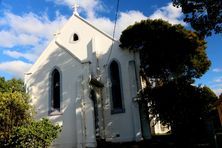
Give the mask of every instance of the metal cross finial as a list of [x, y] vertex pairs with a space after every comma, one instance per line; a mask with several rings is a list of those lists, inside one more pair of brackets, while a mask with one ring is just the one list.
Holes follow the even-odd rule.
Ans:
[[73, 6], [74, 12], [72, 12], [76, 15], [80, 15], [78, 14], [78, 10], [79, 4], [78, 6], [77, 0], [75, 0], [75, 2]]

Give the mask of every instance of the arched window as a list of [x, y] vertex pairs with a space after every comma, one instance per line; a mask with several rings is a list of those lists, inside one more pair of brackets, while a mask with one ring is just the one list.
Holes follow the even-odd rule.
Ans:
[[110, 73], [111, 85], [112, 83], [111, 90], [112, 106], [112, 113], [117, 113], [124, 112], [123, 106], [121, 89], [120, 76], [119, 66], [117, 62], [116, 61], [112, 61], [109, 68]]
[[60, 110], [60, 74], [58, 70], [56, 69], [54, 69], [52, 73], [52, 81], [51, 85], [52, 84], [51, 88], [52, 92], [51, 99], [51, 106], [52, 110]]
[[73, 37], [73, 41], [78, 41], [79, 39], [78, 35], [75, 33], [74, 33]]

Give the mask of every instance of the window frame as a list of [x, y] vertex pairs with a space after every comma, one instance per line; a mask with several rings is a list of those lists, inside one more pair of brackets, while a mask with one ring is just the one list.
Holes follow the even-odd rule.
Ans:
[[[112, 59], [109, 64], [108, 67], [108, 71], [110, 83], [111, 84], [109, 92], [110, 92], [110, 96], [111, 108], [111, 114], [125, 113], [124, 97], [123, 88], [122, 79], [121, 66], [118, 60], [116, 59]], [[119, 73], [118, 72], [119, 79], [120, 93], [121, 99], [120, 97], [122, 105], [121, 108], [114, 108], [114, 104], [112, 90], [112, 82], [111, 69], [111, 65], [113, 62], [117, 62], [115, 63], [117, 64]]]
[[[49, 99], [48, 105], [49, 103], [48, 107], [49, 105], [49, 110], [48, 114], [51, 116], [56, 115], [60, 115], [62, 114], [61, 110], [62, 106], [62, 73], [59, 67], [55, 66], [50, 73], [49, 84], [49, 97], [48, 101]], [[54, 92], [53, 83], [54, 83], [53, 80], [54, 82], [53, 78], [54, 80], [53, 74], [55, 70], [57, 70], [59, 74], [59, 88], [60, 86], [59, 91], [60, 91], [59, 98], [60, 99], [59, 104], [59, 108], [54, 108], [53, 105], [53, 90]]]

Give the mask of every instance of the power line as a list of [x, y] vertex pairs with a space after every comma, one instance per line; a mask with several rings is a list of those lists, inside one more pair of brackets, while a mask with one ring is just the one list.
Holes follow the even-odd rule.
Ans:
[[119, 9], [119, 0], [117, 0], [116, 12], [115, 17], [115, 21], [113, 33], [113, 40], [115, 36], [116, 27], [118, 15]]
[[115, 17], [115, 21], [114, 25], [112, 39], [113, 37], [111, 48], [107, 59], [106, 66], [108, 63], [112, 52], [115, 39], [114, 40], [116, 29], [117, 21], [119, 9], [119, 0], [117, 0], [116, 10]]

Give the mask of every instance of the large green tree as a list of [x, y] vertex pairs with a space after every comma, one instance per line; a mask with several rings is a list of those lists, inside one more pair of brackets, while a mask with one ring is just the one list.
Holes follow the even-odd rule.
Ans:
[[160, 20], [151, 20], [147, 19], [149, 20], [144, 20], [129, 27], [123, 31], [121, 37], [120, 36], [121, 47], [133, 51], [139, 51], [141, 60], [141, 69], [145, 74], [144, 76], [148, 77], [150, 80], [154, 80], [169, 81], [177, 79], [184, 79], [187, 81], [193, 82], [194, 78], [198, 78], [202, 76], [208, 69], [210, 65], [210, 61], [207, 57], [205, 49], [206, 47], [206, 43], [203, 39], [199, 38], [197, 33], [187, 30], [183, 26], [179, 25], [172, 25], [166, 21]]
[[185, 14], [185, 18], [184, 21], [190, 23], [193, 28], [201, 35], [203, 36], [207, 35], [211, 35], [213, 33], [222, 33], [222, 1], [220, 0], [172, 0], [175, 6], [180, 7], [182, 8], [182, 12]]
[[[206, 49], [206, 43], [203, 39], [199, 37], [198, 33], [186, 29], [180, 25], [172, 25], [165, 21], [161, 20], [151, 20], [147, 19], [128, 27], [127, 29], [123, 31], [120, 39], [121, 45], [119, 46], [127, 50], [140, 52], [141, 70], [141, 74], [147, 85], [145, 89], [141, 92], [142, 103], [149, 104], [149, 108], [146, 108], [152, 116], [150, 116], [160, 120], [164, 124], [172, 126], [173, 135], [177, 135], [179, 141], [183, 141], [186, 139], [190, 141], [197, 139], [201, 139], [203, 134], [194, 134], [204, 130], [204, 123], [202, 119], [206, 117], [216, 97], [207, 87], [196, 87], [192, 85], [196, 78], [200, 78], [209, 68], [211, 63], [207, 56], [205, 49]], [[183, 135], [190, 136], [189, 138]]]

